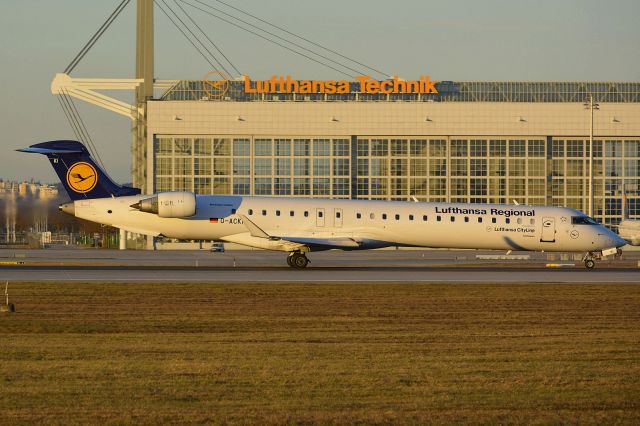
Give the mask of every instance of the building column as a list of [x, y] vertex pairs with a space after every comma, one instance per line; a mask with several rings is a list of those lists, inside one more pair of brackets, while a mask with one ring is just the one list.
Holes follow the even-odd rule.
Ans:
[[127, 236], [127, 231], [121, 228], [119, 230], [119, 250], [126, 250], [126, 246], [127, 240], [126, 242]]

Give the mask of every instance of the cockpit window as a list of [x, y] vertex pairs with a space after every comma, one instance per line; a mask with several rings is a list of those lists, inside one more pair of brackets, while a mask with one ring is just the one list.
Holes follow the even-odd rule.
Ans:
[[573, 216], [572, 219], [572, 224], [575, 225], [597, 225], [598, 223], [593, 219], [587, 216]]

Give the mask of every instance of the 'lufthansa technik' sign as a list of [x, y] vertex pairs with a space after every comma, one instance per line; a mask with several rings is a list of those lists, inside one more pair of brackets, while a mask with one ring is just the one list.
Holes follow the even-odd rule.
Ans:
[[[248, 76], [243, 76], [244, 86], [244, 92], [248, 94], [264, 93], [328, 94], [347, 94], [352, 92], [351, 82], [344, 80], [293, 80], [290, 75], [278, 77], [274, 75], [270, 80], [253, 80]], [[400, 93], [415, 94], [437, 94], [436, 81], [432, 81], [429, 76], [422, 76], [417, 80], [405, 80], [395, 76], [391, 79], [381, 81], [375, 80], [368, 76], [355, 76], [357, 92], [369, 94], [396, 94]]]

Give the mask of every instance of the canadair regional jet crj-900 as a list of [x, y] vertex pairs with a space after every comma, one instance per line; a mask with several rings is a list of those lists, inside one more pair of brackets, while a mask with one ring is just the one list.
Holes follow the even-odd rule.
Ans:
[[402, 202], [212, 195], [199, 195], [189, 192], [163, 192], [150, 195], [141, 194], [139, 189], [115, 184], [93, 160], [84, 145], [79, 142], [62, 140], [36, 144], [19, 151], [46, 154], [72, 200], [60, 206], [61, 210], [82, 219], [119, 228], [136, 233], [180, 239], [209, 240], [236, 243], [251, 247], [288, 252], [287, 264], [296, 268], [305, 268], [309, 261], [305, 254], [309, 252], [335, 249], [344, 250], [362, 250], [392, 246], [561, 252], [584, 252], [585, 267], [594, 268], [594, 259], [617, 252], [627, 242], [614, 233], [579, 211], [570, 208], [518, 205]]

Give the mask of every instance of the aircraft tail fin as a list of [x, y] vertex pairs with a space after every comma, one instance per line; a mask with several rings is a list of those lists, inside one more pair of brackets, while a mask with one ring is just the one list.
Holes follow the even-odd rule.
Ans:
[[20, 152], [35, 153], [46, 155], [57, 174], [71, 200], [76, 200], [98, 198], [115, 197], [141, 194], [141, 189], [118, 185], [114, 182], [99, 165], [95, 162], [86, 148], [81, 142], [70, 140], [58, 140], [35, 144], [23, 149], [19, 149]]

